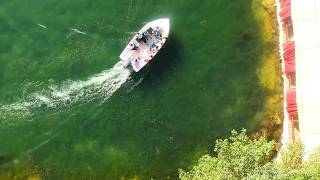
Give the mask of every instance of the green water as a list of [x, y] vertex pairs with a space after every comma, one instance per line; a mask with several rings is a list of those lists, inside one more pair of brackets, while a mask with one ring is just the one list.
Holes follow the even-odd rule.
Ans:
[[[205, 153], [211, 153], [215, 139], [227, 136], [231, 129], [239, 129], [243, 127], [251, 130], [257, 127], [258, 122], [254, 117], [262, 108], [267, 92], [260, 84], [256, 71], [260, 63], [263, 50], [259, 26], [254, 18], [251, 6], [251, 0], [206, 0], [201, 2], [193, 0], [110, 0], [106, 1], [72, 0], [27, 0], [0, 0], [0, 178], [12, 178], [23, 179], [33, 176], [39, 176], [45, 179], [125, 179], [133, 178], [144, 179], [177, 179], [177, 168], [188, 168], [198, 158]], [[119, 67], [112, 68], [119, 60], [118, 56], [135, 31], [139, 30], [146, 22], [163, 17], [169, 17], [171, 22], [170, 36], [164, 48], [150, 65], [137, 74]], [[69, 28], [75, 28], [87, 34], [76, 33]]]

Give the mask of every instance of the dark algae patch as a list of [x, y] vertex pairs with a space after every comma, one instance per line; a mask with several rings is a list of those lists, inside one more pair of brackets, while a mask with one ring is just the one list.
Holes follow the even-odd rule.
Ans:
[[[173, 1], [165, 0], [152, 1], [142, 0], [116, 0], [102, 1], [76, 0], [48, 1], [31, 0], [27, 2], [15, 0], [0, 2], [0, 151], [0, 179], [169, 179], [178, 179], [178, 168], [186, 169], [205, 153], [212, 153], [212, 148], [216, 139], [228, 136], [231, 129], [247, 128], [250, 132], [255, 132], [272, 117], [281, 117], [282, 107], [280, 66], [279, 65], [277, 31], [273, 8], [263, 1], [253, 0], [240, 0], [228, 1], [222, 0], [206, 1], [182, 0]], [[100, 94], [93, 98], [77, 99], [63, 99], [65, 93], [72, 88], [78, 88], [84, 82], [93, 84], [100, 79], [94, 79], [90, 83], [85, 80], [111, 67], [119, 61], [118, 56], [130, 38], [144, 23], [162, 17], [169, 17], [171, 21], [171, 32], [165, 46], [150, 65], [138, 73], [134, 74], [109, 98], [102, 96], [109, 90], [88, 86], [85, 91], [74, 91], [73, 97], [81, 97], [87, 94]], [[46, 104], [46, 97], [57, 87], [61, 87], [59, 93], [64, 103], [52, 107]], [[75, 28], [87, 34], [75, 33], [69, 28]], [[38, 101], [29, 101], [34, 96], [38, 96]], [[118, 81], [110, 84], [116, 86]], [[33, 107], [27, 106], [31, 102]]]

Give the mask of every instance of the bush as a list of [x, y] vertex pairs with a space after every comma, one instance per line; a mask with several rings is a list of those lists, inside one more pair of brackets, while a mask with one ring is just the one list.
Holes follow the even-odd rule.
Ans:
[[250, 140], [246, 135], [246, 131], [242, 129], [241, 133], [237, 133], [236, 131], [232, 131], [230, 138], [222, 140], [217, 140], [216, 145], [214, 150], [217, 154], [217, 157], [213, 157], [209, 155], [204, 156], [199, 160], [197, 165], [193, 167], [191, 171], [187, 172], [180, 169], [179, 174], [180, 179], [184, 180], [191, 179], [197, 179], [201, 180], [210, 179], [241, 179], [247, 176], [249, 173], [258, 169], [269, 161], [272, 151], [274, 148], [274, 141], [269, 142], [264, 139], [254, 140]]
[[302, 162], [303, 146], [301, 142], [299, 142], [289, 145], [283, 153], [281, 153], [281, 162], [274, 162], [271, 158], [275, 143], [272, 141], [269, 142], [264, 139], [252, 140], [247, 137], [243, 129], [240, 134], [233, 130], [230, 138], [222, 140], [217, 140], [216, 145], [214, 150], [217, 154], [217, 156], [204, 155], [190, 171], [186, 171], [179, 169], [179, 177], [183, 180], [201, 180], [224, 179], [257, 179], [261, 180], [276, 179], [320, 179], [320, 149], [313, 153], [306, 162]]

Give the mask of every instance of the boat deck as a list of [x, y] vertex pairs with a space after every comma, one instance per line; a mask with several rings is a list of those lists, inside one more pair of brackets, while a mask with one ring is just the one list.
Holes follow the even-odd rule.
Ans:
[[152, 59], [154, 55], [154, 53], [150, 50], [153, 43], [154, 44], [156, 42], [156, 38], [153, 36], [149, 36], [146, 43], [142, 42], [139, 43], [139, 49], [135, 50], [131, 50], [134, 51], [132, 56], [131, 56], [130, 60], [135, 67], [137, 69], [141, 69], [144, 65], [148, 63], [148, 61]]
[[153, 21], [142, 28], [133, 38], [129, 43], [121, 54], [120, 57], [126, 65], [131, 64], [134, 71], [138, 72], [141, 69], [155, 56], [162, 47], [165, 42], [169, 32], [169, 19], [158, 19], [160, 20]]

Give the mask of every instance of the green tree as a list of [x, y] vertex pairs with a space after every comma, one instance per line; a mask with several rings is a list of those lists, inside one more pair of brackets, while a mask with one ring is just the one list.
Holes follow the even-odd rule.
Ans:
[[224, 179], [244, 179], [253, 180], [260, 179], [258, 180], [280, 179], [297, 179], [301, 180], [314, 179], [320, 179], [320, 149], [316, 150], [313, 154], [311, 154], [307, 161], [303, 162], [303, 146], [301, 142], [298, 142], [288, 145], [284, 151], [280, 155], [281, 160], [278, 162], [273, 161], [271, 158], [274, 145], [273, 141], [269, 142], [264, 139], [252, 140], [247, 137], [244, 129], [240, 134], [233, 130], [230, 138], [222, 140], [217, 140], [215, 148], [216, 156], [204, 155], [192, 169], [187, 172], [183, 170], [179, 169], [179, 177], [183, 180], [201, 180]]
[[278, 162], [278, 168], [283, 170], [287, 170], [288, 171], [300, 168], [302, 164], [303, 152], [303, 146], [302, 142], [298, 141], [298, 142], [291, 144], [288, 145], [283, 152], [280, 153], [281, 160], [279, 164]]
[[270, 160], [274, 146], [274, 141], [269, 142], [262, 138], [258, 140], [253, 140], [249, 139], [246, 135], [246, 131], [242, 129], [241, 133], [235, 132], [237, 131], [232, 131], [230, 138], [222, 140], [217, 140], [216, 145], [214, 150], [217, 154], [217, 156], [213, 157], [209, 155], [205, 155], [199, 160], [197, 165], [187, 172], [183, 170], [179, 169], [179, 175], [180, 179], [185, 180], [192, 179], [196, 180], [223, 179], [240, 179], [244, 178], [251, 172], [257, 170], [264, 165]]
[[320, 179], [320, 149], [314, 151], [310, 156], [307, 161], [303, 162], [302, 160], [303, 156], [303, 145], [300, 141], [296, 143], [290, 144], [286, 149], [281, 155], [281, 160], [283, 160], [279, 163], [274, 163], [275, 168], [276, 166], [277, 176], [272, 177], [274, 178], [272, 179], [300, 179], [298, 180]]

